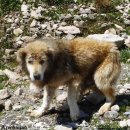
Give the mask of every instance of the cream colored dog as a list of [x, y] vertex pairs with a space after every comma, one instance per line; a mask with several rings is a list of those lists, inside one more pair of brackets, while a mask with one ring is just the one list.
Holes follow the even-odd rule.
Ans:
[[[115, 88], [115, 84], [120, 73], [120, 68], [119, 53], [116, 47], [113, 43], [101, 42], [89, 39], [82, 38], [78, 38], [73, 40], [36, 40], [26, 45], [25, 47], [20, 49], [17, 54], [17, 59], [21, 65], [23, 69], [28, 75], [30, 79], [30, 87], [44, 88], [44, 93], [43, 102], [40, 108], [36, 110], [32, 111], [31, 116], [37, 117], [42, 115], [48, 108], [52, 98], [58, 86], [62, 85], [66, 85], [68, 88], [68, 97], [67, 99], [70, 111], [70, 115], [72, 120], [76, 120], [79, 118], [80, 114], [79, 108], [77, 104], [77, 94], [78, 94], [77, 90], [81, 89], [80, 90], [82, 96], [84, 90], [90, 88], [95, 88], [103, 94], [106, 98], [106, 102], [99, 110], [99, 114], [103, 114], [104, 112], [108, 111], [110, 107], [113, 103], [115, 99], [115, 94], [114, 92]], [[80, 83], [77, 87], [76, 83]]]

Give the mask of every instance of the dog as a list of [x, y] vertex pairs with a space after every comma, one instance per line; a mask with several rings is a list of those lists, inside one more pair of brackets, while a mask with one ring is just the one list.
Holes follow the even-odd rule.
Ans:
[[120, 63], [119, 52], [115, 44], [107, 42], [102, 41], [98, 41], [86, 38], [76, 38], [72, 40], [45, 40], [47, 39], [41, 40], [36, 40], [32, 42], [27, 44], [24, 48], [19, 49], [17, 53], [17, 60], [21, 65], [23, 70], [26, 72], [30, 79], [30, 87], [40, 88], [44, 88], [44, 94], [42, 106], [35, 110], [32, 111], [31, 116], [38, 117], [42, 115], [48, 108], [54, 95], [56, 89], [61, 85], [66, 85], [68, 88], [68, 94], [67, 101], [69, 106], [70, 112], [70, 116], [72, 120], [77, 120], [80, 116], [80, 112], [79, 108], [77, 104], [77, 96], [79, 92], [82, 96], [84, 91], [89, 88], [95, 89], [102, 93], [106, 97], [106, 102], [100, 107], [99, 112], [100, 115], [104, 114], [104, 112], [108, 111], [115, 100], [115, 85], [120, 73], [121, 66]]

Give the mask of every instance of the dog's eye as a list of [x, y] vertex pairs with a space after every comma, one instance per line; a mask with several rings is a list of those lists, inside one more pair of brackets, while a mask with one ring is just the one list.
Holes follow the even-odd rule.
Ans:
[[33, 61], [31, 60], [28, 61], [29, 64], [33, 64]]
[[41, 59], [40, 64], [42, 64], [46, 61], [42, 60]]

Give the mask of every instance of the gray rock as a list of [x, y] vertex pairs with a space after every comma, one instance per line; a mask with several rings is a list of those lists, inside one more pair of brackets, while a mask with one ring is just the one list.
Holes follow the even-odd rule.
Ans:
[[8, 55], [13, 54], [14, 53], [14, 49], [5, 49], [5, 54]]
[[66, 94], [65, 92], [61, 94], [56, 97], [57, 101], [59, 102], [64, 101], [67, 97], [67, 92]]
[[22, 88], [19, 88], [13, 93], [18, 96], [21, 95], [22, 95], [23, 91], [24, 92]]
[[112, 119], [116, 119], [118, 116], [119, 115], [117, 111], [108, 111], [104, 113], [104, 117], [107, 118]]
[[0, 72], [0, 76], [6, 76], [6, 75], [1, 69]]
[[92, 14], [91, 9], [86, 9], [80, 8], [80, 9], [79, 13], [82, 14], [91, 14], [91, 12]]
[[35, 20], [33, 20], [30, 25], [30, 27], [36, 27], [37, 25], [37, 21]]
[[35, 38], [33, 37], [27, 36], [23, 36], [22, 38], [21, 36], [21, 40], [28, 43], [29, 42], [33, 41]]
[[62, 31], [67, 34], [79, 34], [80, 33], [80, 29], [74, 26], [63, 26], [65, 27], [61, 26], [57, 29], [60, 31]]
[[68, 126], [58, 125], [56, 125], [54, 129], [55, 130], [72, 130], [72, 127]]
[[14, 29], [13, 33], [17, 36], [18, 36], [24, 32], [19, 28], [15, 29]]
[[62, 26], [66, 26], [68, 24], [65, 22], [61, 22], [60, 26], [61, 25]]
[[120, 110], [119, 105], [115, 105], [111, 107], [111, 111], [117, 111], [118, 112]]
[[47, 24], [41, 24], [41, 28], [44, 30], [45, 28], [46, 30]]
[[14, 22], [17, 24], [20, 22], [19, 18], [16, 18]]
[[87, 38], [93, 39], [101, 41], [106, 41], [115, 43], [119, 48], [122, 47], [123, 43], [124, 45], [124, 38], [121, 37], [117, 35], [109, 34], [94, 34], [92, 35], [88, 35]]
[[127, 127], [127, 123], [126, 120], [122, 120], [124, 121], [119, 121], [119, 126], [122, 128]]
[[74, 20], [81, 20], [81, 16], [79, 15], [74, 15]]
[[19, 79], [20, 80], [23, 78], [21, 76], [14, 72], [10, 70], [6, 69], [2, 72], [4, 72], [6, 74], [9, 79], [10, 82], [13, 83], [17, 83]]
[[68, 36], [67, 34], [65, 38], [69, 40], [73, 39], [75, 36], [71, 34], [68, 34]]
[[26, 3], [23, 3], [21, 6], [21, 11], [23, 12], [27, 12], [29, 8], [27, 4], [26, 6]]
[[129, 119], [125, 122], [127, 122], [128, 127], [130, 127], [130, 119]]
[[11, 100], [7, 100], [5, 103], [5, 110], [9, 111], [10, 110], [12, 109], [12, 101]]
[[130, 115], [130, 111], [128, 111], [124, 113], [124, 115], [129, 116]]
[[130, 84], [128, 83], [126, 83], [123, 87], [123, 88], [130, 89]]
[[20, 105], [16, 104], [13, 106], [13, 110], [15, 111], [19, 111], [23, 109], [24, 108]]
[[34, 10], [32, 10], [31, 13], [31, 17], [38, 20], [38, 19], [42, 18], [41, 12], [38, 12]]
[[116, 30], [113, 28], [111, 28], [107, 30], [103, 33], [106, 34], [111, 34], [116, 35]]
[[125, 25], [130, 25], [130, 20], [126, 20], [124, 21]]
[[84, 120], [83, 120], [81, 124], [79, 125], [82, 127], [88, 127], [89, 125], [89, 123]]
[[0, 99], [5, 99], [10, 97], [11, 96], [10, 93], [7, 88], [0, 90]]

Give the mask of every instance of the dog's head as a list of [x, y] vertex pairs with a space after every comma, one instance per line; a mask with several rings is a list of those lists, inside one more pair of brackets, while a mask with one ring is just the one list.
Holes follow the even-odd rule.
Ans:
[[26, 45], [28, 46], [24, 46], [26, 47], [20, 49], [17, 53], [17, 60], [21, 65], [23, 70], [26, 71], [32, 81], [39, 80], [43, 81], [44, 79], [45, 71], [48, 69], [49, 63], [50, 58], [52, 58], [52, 52], [53, 52], [52, 48], [46, 46], [48, 45], [46, 44], [42, 41], [35, 41], [33, 42]]

